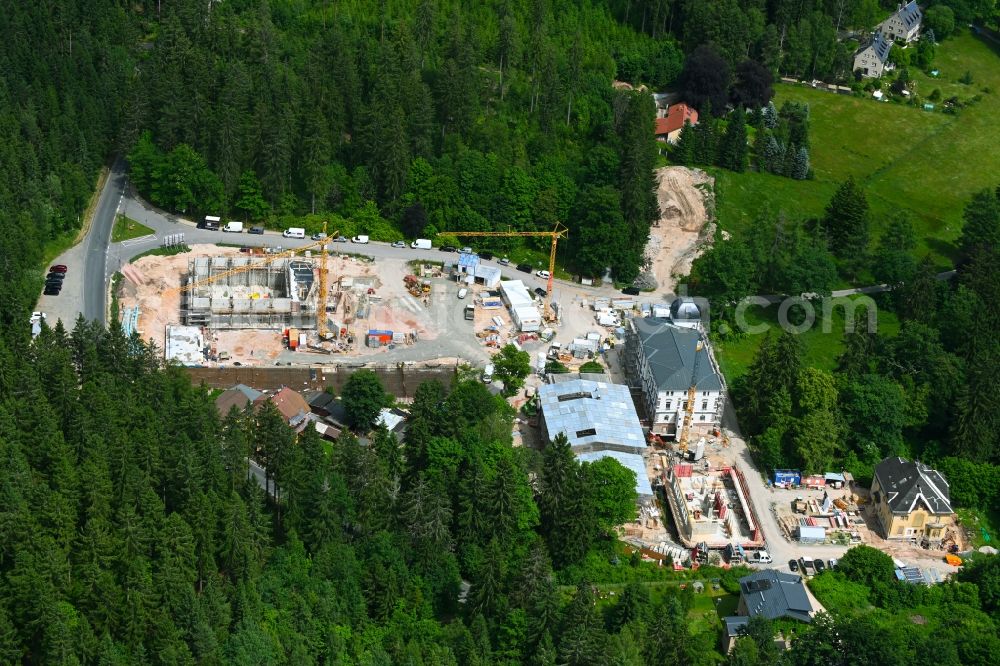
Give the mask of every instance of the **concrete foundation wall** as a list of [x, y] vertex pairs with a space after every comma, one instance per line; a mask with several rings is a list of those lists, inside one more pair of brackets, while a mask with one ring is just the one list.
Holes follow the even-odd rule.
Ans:
[[307, 329], [315, 328], [318, 297], [318, 286], [312, 278], [311, 263], [300, 259], [281, 259], [265, 265], [248, 257], [199, 257], [188, 261], [188, 283], [200, 281], [236, 269], [246, 269], [199, 285], [182, 293], [181, 302], [181, 319], [184, 324], [219, 329], [282, 329], [288, 327]]

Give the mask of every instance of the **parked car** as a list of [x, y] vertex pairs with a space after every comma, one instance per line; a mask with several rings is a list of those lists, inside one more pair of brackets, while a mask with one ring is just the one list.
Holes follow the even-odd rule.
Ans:
[[472, 254], [473, 252], [472, 248], [467, 246], [462, 248], [459, 251], [459, 253], [464, 254]]
[[41, 321], [47, 319], [47, 315], [43, 312], [38, 311], [34, 311], [29, 319], [29, 323], [33, 324]]
[[634, 286], [630, 286], [623, 289], [622, 292], [624, 294], [633, 296], [637, 296], [640, 294], [640, 290]]
[[757, 564], [767, 564], [772, 562], [771, 555], [765, 550], [755, 550], [748, 553], [748, 561]]
[[397, 240], [397, 241], [392, 242], [391, 247], [396, 248], [403, 248], [407, 247], [405, 242], [401, 240]]
[[457, 298], [459, 299], [463, 299], [467, 296], [468, 292], [468, 288], [462, 288], [458, 291]]
[[831, 570], [835, 570], [837, 567], [838, 563], [838, 559], [837, 558], [833, 558], [828, 560], [828, 568]]
[[539, 277], [544, 279], [548, 279], [550, 276], [550, 272], [546, 270], [538, 270], [535, 274]]
[[817, 574], [821, 573], [826, 569], [824, 561], [820, 558], [816, 558], [814, 562], [815, 569]]
[[811, 576], [815, 575], [816, 571], [813, 561], [809, 559], [803, 557], [799, 559], [799, 563], [802, 570], [803, 575], [811, 577]]
[[198, 224], [198, 228], [211, 231], [217, 231], [221, 228], [217, 222], [204, 221]]
[[794, 572], [798, 572], [799, 568], [798, 562], [794, 559], [790, 559], [788, 564], [790, 571], [794, 573]]
[[441, 252], [455, 252], [456, 248], [453, 246], [448, 245], [444, 245], [439, 248]]
[[63, 265], [55, 265], [50, 268], [50, 273], [62, 273], [64, 274], [68, 272], [67, 266]]
[[532, 270], [532, 265], [527, 263], [517, 264], [517, 270], [523, 272], [531, 274]]
[[61, 286], [47, 285], [46, 286], [43, 292], [44, 295], [58, 295], [61, 290]]
[[321, 240], [325, 238], [326, 236], [322, 232], [319, 232], [312, 234], [310, 238], [315, 241]]
[[334, 241], [332, 242], [347, 243], [348, 239], [344, 236], [341, 235], [337, 237], [332, 239]]
[[242, 253], [249, 253], [251, 250], [251, 248], [247, 246], [242, 246], [239, 251]]
[[493, 253], [486, 251], [480, 251], [479, 254], [480, 259], [485, 260], [492, 260], [494, 257]]
[[357, 235], [351, 239], [351, 243], [362, 244], [369, 244], [369, 235]]
[[257, 226], [251, 227], [248, 231], [249, 234], [255, 234], [260, 235], [264, 234], [264, 226]]
[[63, 285], [63, 277], [59, 274], [50, 274], [46, 279], [45, 285], [54, 284]]
[[548, 293], [546, 289], [541, 287], [538, 287], [534, 289], [534, 293], [540, 298], [544, 298], [548, 295], [546, 294]]
[[505, 266], [509, 265], [510, 264], [510, 260], [505, 256], [498, 260], [498, 264]]

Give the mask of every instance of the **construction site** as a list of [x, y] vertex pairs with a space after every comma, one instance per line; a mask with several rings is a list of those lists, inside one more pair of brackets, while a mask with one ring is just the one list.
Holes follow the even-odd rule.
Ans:
[[714, 550], [730, 548], [754, 549], [763, 547], [764, 539], [759, 522], [748, 499], [749, 495], [745, 480], [735, 467], [712, 468], [706, 462], [703, 466], [686, 463], [668, 464], [660, 476], [664, 492], [672, 514], [679, 539], [687, 547], [694, 548], [701, 543]]
[[197, 257], [189, 259], [185, 280], [186, 289], [181, 292], [180, 317], [184, 325], [222, 329], [282, 329], [292, 327], [302, 329], [316, 329], [319, 294], [319, 285], [314, 275], [315, 268], [311, 260], [285, 258], [269, 261], [261, 257], [238, 255], [231, 256]]
[[363, 257], [339, 255], [324, 258], [313, 252], [281, 253], [254, 248], [233, 248], [210, 245], [195, 245], [188, 252], [170, 256], [147, 255], [122, 268], [123, 280], [118, 292], [122, 325], [165, 350], [165, 357], [185, 365], [258, 365], [323, 363], [323, 358], [336, 355], [366, 356], [438, 338], [438, 318], [432, 310], [433, 300], [443, 301], [441, 279], [422, 281], [416, 298], [409, 293], [403, 279], [406, 267], [399, 262], [387, 262], [376, 270], [374, 262]]

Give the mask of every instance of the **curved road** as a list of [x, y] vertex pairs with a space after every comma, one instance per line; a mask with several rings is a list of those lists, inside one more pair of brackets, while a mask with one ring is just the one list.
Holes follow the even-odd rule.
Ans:
[[[53, 263], [68, 265], [69, 271], [61, 296], [41, 296], [37, 308], [48, 313], [50, 324], [61, 318], [69, 328], [81, 313], [86, 319], [106, 323], [108, 287], [112, 275], [135, 256], [160, 246], [167, 235], [183, 234], [185, 243], [227, 243], [259, 247], [279, 247], [286, 249], [307, 245], [313, 241], [284, 238], [278, 231], [267, 231], [261, 235], [243, 233], [236, 235], [199, 229], [189, 220], [163, 212], [146, 203], [128, 188], [126, 160], [119, 157], [114, 162], [100, 194], [91, 226], [83, 241], [58, 257]], [[450, 256], [437, 250], [422, 250], [392, 247], [387, 243], [373, 242], [367, 245], [344, 244], [343, 251], [379, 258], [439, 261]], [[553, 297], [568, 303], [573, 296], [589, 297], [622, 295], [612, 286], [589, 287], [563, 280], [556, 280]], [[154, 231], [150, 236], [117, 243], [110, 242], [115, 219], [118, 212], [145, 225]], [[506, 278], [521, 279], [531, 289], [547, 286], [542, 278], [517, 271], [514, 267], [497, 264]], [[832, 297], [874, 293], [889, 290], [885, 284], [834, 291]], [[954, 275], [955, 270], [938, 274], [938, 279], [947, 279]], [[782, 301], [784, 296], [763, 296], [770, 302]]]
[[[236, 234], [199, 229], [189, 220], [159, 211], [130, 192], [123, 199], [121, 212], [128, 217], [137, 221], [152, 229], [154, 233], [151, 237], [111, 244], [109, 251], [109, 260], [105, 272], [105, 280], [109, 280], [111, 276], [133, 257], [160, 246], [165, 235], [184, 234], [184, 243], [189, 245], [200, 243], [222, 243], [258, 247], [279, 247], [285, 250], [314, 243], [309, 239], [292, 239], [283, 237], [280, 232], [269, 230], [260, 235], [245, 233]], [[443, 261], [457, 258], [456, 254], [442, 252], [438, 249], [426, 250], [392, 247], [389, 243], [371, 242], [367, 244], [339, 243], [330, 242], [331, 250], [366, 255], [378, 259]], [[555, 280], [554, 295], [558, 301], [563, 292], [581, 293], [587, 297], [621, 295], [613, 286], [589, 287], [563, 280]], [[513, 265], [501, 266], [494, 260], [489, 263], [500, 268], [505, 277], [522, 280], [529, 289], [546, 286], [546, 280], [517, 270]]]

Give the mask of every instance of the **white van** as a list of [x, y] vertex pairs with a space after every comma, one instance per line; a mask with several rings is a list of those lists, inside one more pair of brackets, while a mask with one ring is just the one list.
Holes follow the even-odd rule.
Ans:
[[430, 239], [426, 239], [418, 238], [411, 243], [410, 247], [414, 249], [432, 249], [432, 242]]
[[772, 563], [772, 556], [765, 550], [760, 550], [756, 551], [751, 551], [748, 558], [751, 563], [764, 564]]
[[282, 235], [287, 238], [305, 239], [305, 228], [289, 228], [284, 231]]
[[459, 299], [463, 299], [467, 296], [468, 290], [467, 288], [461, 288], [458, 292], [457, 296]]
[[359, 244], [369, 244], [369, 235], [358, 235], [353, 237], [351, 242]]
[[493, 364], [489, 364], [485, 366], [482, 376], [482, 381], [485, 383], [490, 383], [492, 382], [495, 369]]
[[224, 232], [241, 233], [243, 232], [243, 222], [234, 221], [230, 221], [226, 223], [223, 229]]

